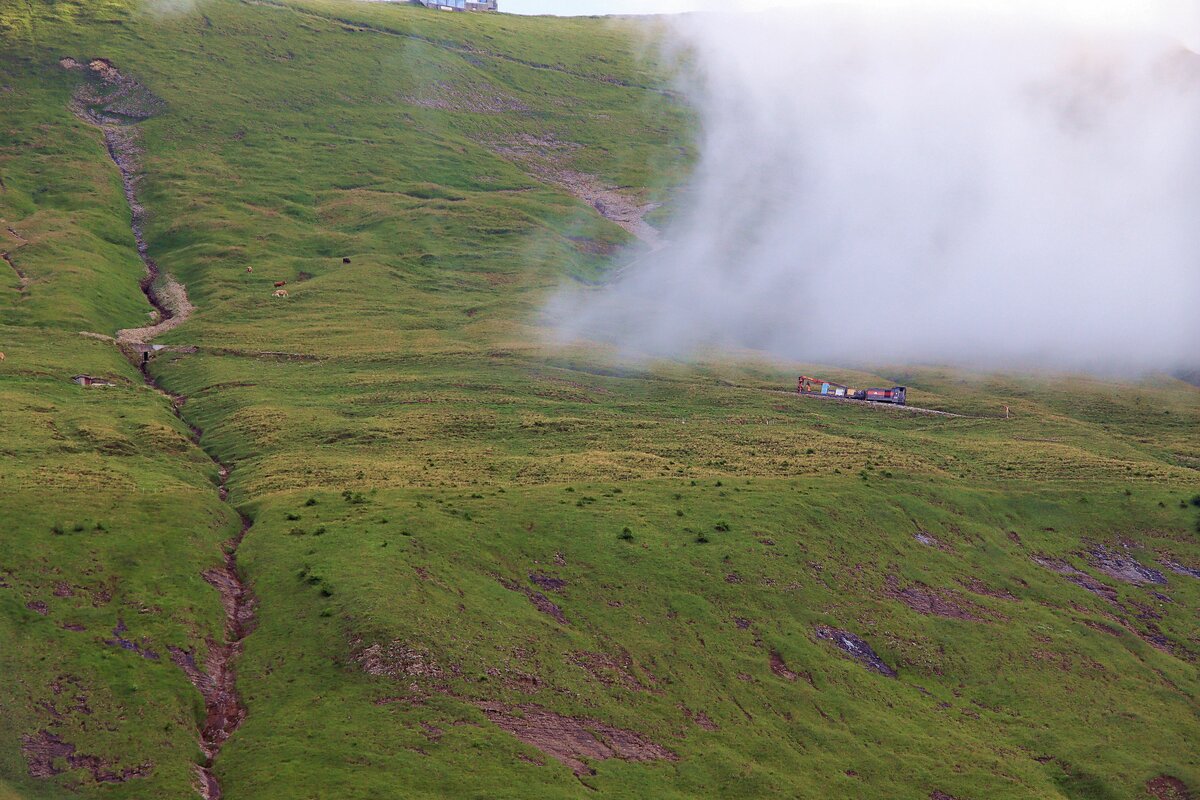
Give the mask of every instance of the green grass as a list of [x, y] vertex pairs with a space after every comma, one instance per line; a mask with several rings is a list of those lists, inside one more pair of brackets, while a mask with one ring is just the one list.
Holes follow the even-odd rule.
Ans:
[[[1168, 377], [1130, 384], [1084, 376], [987, 375], [901, 364], [854, 369], [775, 363], [754, 352], [630, 366], [598, 346], [549, 347], [537, 312], [559, 281], [602, 276], [630, 237], [511, 151], [534, 140], [556, 168], [594, 175], [643, 202], [676, 199], [694, 156], [695, 119], [629, 23], [433, 13], [394, 3], [206, 1], [187, 11], [154, 14], [123, 1], [34, 3], [0, 6], [0, 229], [4, 249], [31, 281], [22, 293], [11, 270], [0, 277], [0, 583], [0, 797], [189, 797], [203, 706], [167, 648], [203, 651], [224, 624], [218, 595], [199, 574], [217, 563], [242, 511], [254, 520], [238, 559], [259, 600], [257, 626], [236, 666], [248, 717], [214, 765], [226, 798], [548, 797], [786, 797], [1129, 798], [1162, 773], [1198, 787], [1195, 666], [1200, 582], [1158, 566], [1164, 557], [1198, 568], [1200, 392]], [[141, 325], [147, 310], [120, 183], [99, 135], [66, 109], [76, 78], [56, 61], [105, 56], [164, 99], [168, 111], [141, 124], [150, 254], [187, 285], [197, 313], [161, 341], [199, 350], [158, 354], [150, 369], [162, 387], [185, 397], [182, 422], [110, 343], [77, 335]], [[679, 755], [677, 762], [595, 761], [582, 777], [489, 722], [480, 703], [532, 704], [636, 731]], [[812, 372], [850, 383], [905, 382], [913, 404], [971, 416], [930, 417], [780, 394]], [[148, 776], [106, 785], [60, 758], [56, 777], [30, 778], [21, 742], [45, 729], [117, 769], [152, 763]], [[418, 651], [438, 674], [393, 679], [366, 674], [355, 656], [374, 643]], [[1166, 586], [1131, 586], [1096, 571], [1087, 554], [1096, 544], [1126, 553], [1167, 575]], [[868, 672], [814, 635], [819, 624], [860, 634], [900, 675], [895, 681]], [[980, 619], [922, 615], [895, 598], [896, 589], [925, 585]], [[1034, 563], [1032, 555], [1061, 558], [1113, 588], [1111, 602]], [[105, 644], [120, 619], [159, 659]], [[233, 466], [228, 505], [217, 499], [215, 458]], [[111, 377], [116, 387], [86, 391], [68, 381], [77, 372]], [[539, 611], [524, 590], [543, 592], [567, 622]], [[792, 682], [771, 670], [772, 651], [800, 678]], [[567, 581], [559, 591], [536, 587], [533, 573]], [[270, 297], [277, 280], [288, 281], [288, 300]], [[82, 693], [91, 714], [69, 708]]]

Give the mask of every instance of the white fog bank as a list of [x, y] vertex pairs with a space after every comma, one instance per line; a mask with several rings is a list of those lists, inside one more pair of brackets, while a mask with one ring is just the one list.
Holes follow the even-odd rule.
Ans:
[[1022, 13], [844, 2], [776, 13], [692, 15], [675, 22], [676, 44], [691, 50], [696, 73], [687, 90], [701, 111], [700, 159], [685, 203], [663, 234], [667, 244], [600, 289], [565, 288], [547, 309], [562, 337], [607, 340], [632, 353], [683, 357], [710, 346], [750, 347], [805, 361], [936, 361], [984, 366], [1019, 364], [1107, 369], [1171, 368], [1200, 362], [1200, 56], [1184, 45], [1193, 30], [1155, 31], [1148, 25], [1107, 25]]

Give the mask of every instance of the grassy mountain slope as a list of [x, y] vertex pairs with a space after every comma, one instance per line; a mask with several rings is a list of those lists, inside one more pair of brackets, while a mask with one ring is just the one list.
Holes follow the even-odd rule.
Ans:
[[[1198, 508], [1200, 390], [1167, 377], [1135, 385], [1078, 377], [977, 376], [930, 368], [878, 366], [873, 373], [723, 354], [692, 364], [623, 365], [601, 347], [544, 345], [537, 309], [560, 280], [593, 280], [637, 250], [627, 214], [673, 198], [693, 158], [694, 119], [630, 23], [443, 14], [391, 3], [214, 1], [167, 11], [123, 2], [32, 2], [0, 5], [0, 216], [11, 266], [1, 280], [0, 553], [0, 798], [192, 796], [206, 709], [171, 648], [209, 664], [224, 634], [221, 597], [206, 580], [245, 514], [253, 523], [236, 553], [240, 572], [257, 597], [257, 619], [236, 660], [238, 696], [248, 715], [211, 765], [224, 797], [664, 797], [1127, 798], [1200, 785], [1197, 712]], [[178, 413], [109, 342], [77, 335], [142, 325], [149, 310], [120, 180], [100, 133], [68, 110], [82, 77], [58, 62], [104, 58], [162, 99], [162, 111], [136, 124], [149, 255], [187, 286], [196, 313], [156, 341], [175, 346], [150, 360], [149, 376], [179, 400]], [[859, 383], [906, 382], [912, 404], [967, 415], [944, 417], [799, 399], [784, 393], [801, 370]], [[861, 638], [896, 677], [874, 672], [838, 631]], [[77, 372], [109, 377], [116, 386], [88, 391], [68, 381]], [[230, 465], [228, 503], [218, 495], [219, 464]]]

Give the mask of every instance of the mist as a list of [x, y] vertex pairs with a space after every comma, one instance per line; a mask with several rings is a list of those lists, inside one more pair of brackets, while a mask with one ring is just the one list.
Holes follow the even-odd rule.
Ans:
[[1022, 12], [1018, 5], [969, 11], [930, 4], [845, 3], [766, 13], [693, 14], [674, 21], [666, 47], [687, 55], [683, 89], [701, 113], [700, 161], [657, 251], [621, 253], [611, 281], [601, 288], [565, 287], [546, 309], [559, 339], [609, 341], [628, 354], [684, 358], [712, 347], [749, 348], [803, 361], [945, 363], [983, 367], [1034, 366], [1104, 370], [1172, 369], [1200, 363], [1200, 57], [1188, 47], [1200, 40], [1192, 16], [1108, 14], [1103, 20]]

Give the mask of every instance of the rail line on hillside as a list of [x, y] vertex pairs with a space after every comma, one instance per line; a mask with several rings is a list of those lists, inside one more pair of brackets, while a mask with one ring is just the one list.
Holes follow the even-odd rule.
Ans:
[[455, 53], [477, 57], [491, 58], [538, 70], [543, 70], [620, 87], [647, 91], [671, 98], [679, 97], [679, 93], [669, 89], [625, 80], [611, 76], [584, 73], [551, 64], [532, 61], [514, 56], [400, 30], [380, 26], [331, 15], [326, 15], [273, 0], [241, 0], [244, 4], [270, 7], [283, 10], [289, 10], [300, 15], [340, 25], [351, 30], [368, 32], [418, 41]]
[[[209, 637], [201, 665], [194, 650], [168, 646], [172, 659], [203, 698], [206, 716], [198, 731], [199, 743], [206, 762], [196, 765], [196, 791], [203, 800], [220, 800], [223, 790], [212, 769], [221, 748], [246, 717], [247, 711], [237, 692], [234, 664], [255, 624], [256, 598], [238, 573], [237, 552], [254, 521], [228, 502], [228, 482], [233, 468], [202, 447], [202, 431], [186, 419], [182, 410], [187, 398], [164, 389], [149, 371], [147, 341], [181, 324], [193, 310], [183, 286], [162, 272], [149, 254], [143, 233], [144, 211], [137, 194], [140, 175], [138, 138], [134, 124], [152, 114], [155, 99], [136, 81], [122, 74], [106, 59], [93, 59], [86, 65], [64, 58], [60, 63], [65, 69], [81, 71], [88, 80], [72, 97], [71, 109], [79, 118], [98, 128], [103, 134], [108, 155], [118, 169], [130, 212], [130, 224], [138, 253], [147, 271], [139, 287], [158, 314], [155, 325], [118, 331], [114, 343], [142, 374], [145, 384], [166, 399], [174, 415], [189, 429], [192, 442], [216, 465], [219, 478], [217, 493], [221, 502], [227, 504], [241, 522], [238, 532], [223, 546], [222, 563], [201, 573], [203, 579], [218, 591], [226, 620], [221, 640]], [[105, 107], [118, 98], [128, 110], [131, 96], [151, 106], [148, 113], [133, 118], [107, 113]]]

